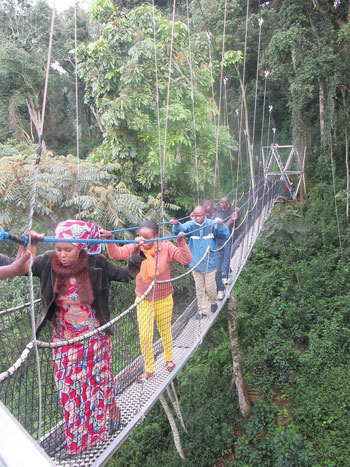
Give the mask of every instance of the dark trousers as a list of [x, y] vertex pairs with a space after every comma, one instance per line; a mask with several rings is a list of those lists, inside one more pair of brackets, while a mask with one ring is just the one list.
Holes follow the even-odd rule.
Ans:
[[[218, 264], [216, 274], [216, 278], [217, 288], [219, 292], [225, 290], [225, 286], [222, 281], [223, 278], [228, 278], [230, 270], [230, 266], [231, 252], [233, 236], [222, 249], [218, 253]], [[223, 245], [223, 243], [218, 245], [219, 247]]]

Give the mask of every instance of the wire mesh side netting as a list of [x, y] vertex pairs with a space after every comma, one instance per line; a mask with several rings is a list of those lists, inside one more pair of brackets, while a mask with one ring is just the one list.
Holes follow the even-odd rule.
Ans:
[[[0, 336], [3, 350], [0, 359], [2, 377], [0, 384], [0, 399], [31, 435], [58, 464], [91, 466], [107, 447], [114, 444], [115, 450], [124, 430], [132, 424], [136, 414], [151, 406], [150, 399], [159, 397], [157, 391], [176, 374], [201, 340], [210, 325], [194, 320], [197, 312], [196, 295], [192, 275], [187, 267], [173, 262], [171, 273], [172, 280], [158, 283], [135, 305], [135, 283], [123, 284], [114, 282], [110, 291], [110, 309], [114, 310], [111, 323], [76, 339], [56, 344], [52, 323], [48, 322], [39, 337], [39, 349], [41, 381], [38, 380], [33, 348], [31, 346], [30, 311], [28, 306], [10, 311], [0, 312]], [[264, 185], [259, 192], [241, 201], [240, 219], [235, 227], [232, 241], [230, 282], [226, 290], [226, 299], [246, 260], [277, 196], [285, 190], [283, 182], [270, 185]], [[66, 338], [74, 337], [74, 331], [82, 323], [66, 321], [60, 317]], [[38, 384], [42, 388], [42, 398], [39, 402]], [[41, 409], [41, 420], [39, 420], [39, 405]], [[23, 352], [29, 343], [28, 351]]]

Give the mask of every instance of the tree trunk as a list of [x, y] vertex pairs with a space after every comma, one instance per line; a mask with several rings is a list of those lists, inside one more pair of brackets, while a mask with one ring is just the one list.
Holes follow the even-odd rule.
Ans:
[[167, 404], [165, 399], [163, 395], [161, 395], [159, 399], [168, 418], [169, 423], [171, 427], [173, 435], [174, 443], [177, 451], [182, 460], [185, 460], [185, 456], [184, 452], [182, 448], [181, 442], [178, 430], [176, 424], [175, 420], [168, 405]]
[[349, 198], [350, 182], [349, 163], [349, 149], [348, 138], [347, 127], [345, 127], [345, 147], [346, 151], [345, 155], [346, 159], [346, 172], [347, 182], [346, 187], [347, 185], [346, 205], [346, 216], [348, 221], [349, 219]]
[[169, 385], [167, 388], [167, 392], [170, 400], [172, 404], [178, 418], [182, 427], [187, 434], [187, 430], [185, 425], [184, 422], [179, 404], [179, 403], [174, 382], [171, 383], [171, 388], [173, 392], [173, 394], [172, 395]]
[[299, 109], [292, 109], [292, 144], [299, 154], [302, 154], [306, 145], [305, 126]]
[[306, 196], [306, 192], [305, 173], [305, 169], [306, 151], [306, 147], [305, 147], [301, 162], [300, 173], [300, 199], [303, 204], [304, 200], [304, 196]]
[[90, 108], [98, 124], [99, 128], [102, 134], [103, 132], [104, 134], [104, 131], [102, 123], [97, 111], [95, 110], [93, 106], [90, 107]]
[[[28, 112], [30, 117], [30, 119], [36, 130], [38, 139], [41, 134], [42, 136], [42, 131], [40, 119], [40, 112], [37, 112], [34, 105], [32, 98], [29, 96], [27, 96], [26, 100]], [[45, 142], [43, 137], [42, 142], [42, 149], [45, 154], [47, 151]]]
[[229, 335], [231, 343], [232, 352], [233, 368], [234, 377], [239, 399], [240, 410], [243, 416], [243, 417], [247, 417], [251, 411], [251, 407], [246, 386], [244, 380], [241, 368], [241, 363], [240, 354], [238, 333], [236, 317], [237, 313], [237, 299], [236, 295], [232, 292], [229, 299], [228, 308], [228, 323]]
[[323, 83], [320, 83], [319, 88], [319, 110], [320, 126], [320, 130], [321, 142], [323, 146], [325, 142], [325, 117], [324, 119], [325, 113], [325, 102], [324, 87]]

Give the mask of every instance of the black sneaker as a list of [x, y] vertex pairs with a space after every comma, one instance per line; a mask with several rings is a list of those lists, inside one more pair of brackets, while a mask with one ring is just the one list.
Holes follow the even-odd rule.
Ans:
[[218, 307], [217, 303], [213, 304], [211, 306], [211, 311], [212, 313], [216, 312], [216, 311]]

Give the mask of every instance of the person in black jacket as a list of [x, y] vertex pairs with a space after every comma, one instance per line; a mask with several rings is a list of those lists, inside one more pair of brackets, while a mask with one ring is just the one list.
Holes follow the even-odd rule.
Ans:
[[68, 220], [56, 225], [55, 238], [72, 239], [72, 243], [55, 243], [55, 249], [37, 257], [32, 266], [33, 275], [40, 278], [42, 300], [36, 325], [38, 333], [47, 319], [52, 320], [53, 330], [53, 341], [62, 341], [82, 336], [76, 343], [65, 343], [53, 349], [55, 380], [60, 401], [64, 411], [66, 442], [66, 457], [74, 455], [91, 446], [105, 441], [107, 412], [109, 412], [110, 423], [109, 428], [110, 433], [117, 431], [120, 423], [120, 411], [116, 404], [114, 393], [114, 382], [111, 370], [112, 344], [110, 335], [105, 332], [98, 332], [84, 339], [84, 335], [96, 329], [110, 320], [110, 312], [108, 307], [109, 291], [111, 281], [127, 282], [134, 279], [139, 271], [142, 260], [138, 244], [130, 256], [126, 267], [119, 267], [100, 254], [101, 244], [80, 243], [80, 239], [99, 239], [99, 228], [94, 224], [77, 220]]

